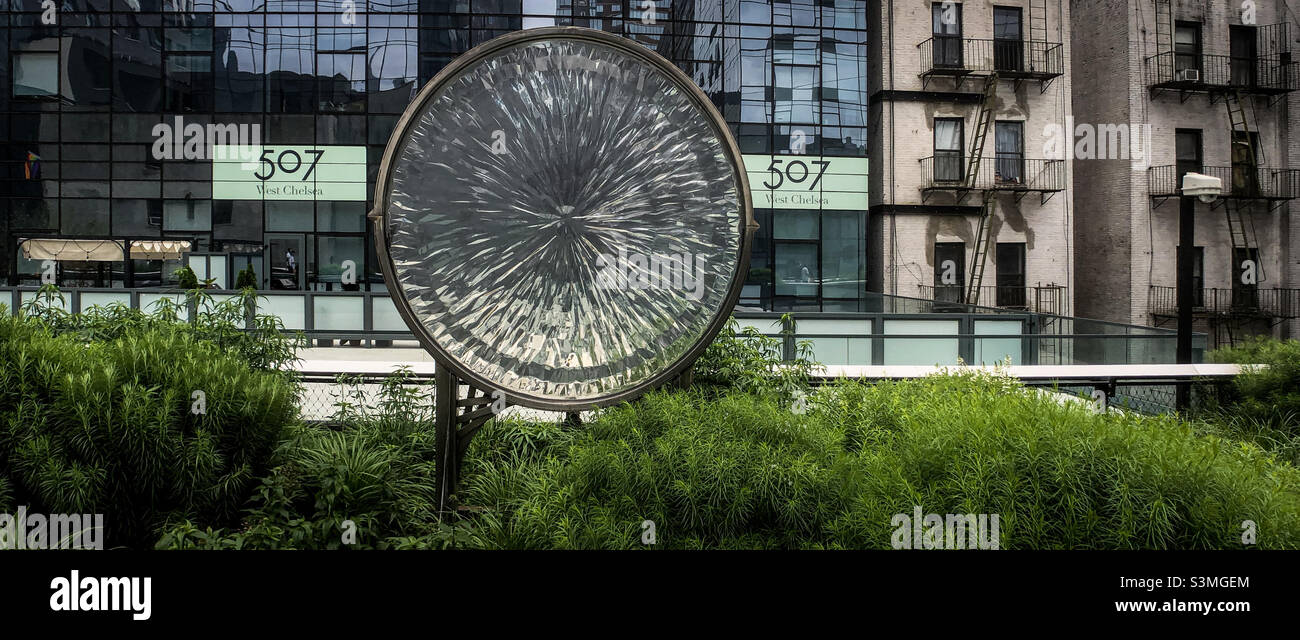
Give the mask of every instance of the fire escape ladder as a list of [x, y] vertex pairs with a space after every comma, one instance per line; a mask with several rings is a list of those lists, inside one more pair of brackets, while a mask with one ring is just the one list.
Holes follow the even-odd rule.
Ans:
[[[1239, 89], [1234, 89], [1227, 92], [1225, 97], [1230, 123], [1230, 133], [1233, 145], [1242, 144], [1248, 149], [1249, 153], [1243, 155], [1244, 164], [1248, 165], [1252, 170], [1257, 169], [1259, 165], [1263, 163], [1262, 150], [1256, 148], [1251, 134], [1251, 130], [1244, 105], [1245, 101]], [[1242, 138], [1239, 143], [1237, 137], [1238, 132], [1242, 134]]]
[[992, 220], [995, 204], [993, 196], [995, 192], [987, 189], [983, 194], [983, 205], [975, 240], [975, 245], [971, 265], [969, 271], [971, 275], [966, 298], [966, 304], [980, 305], [980, 294], [991, 237]]
[[971, 142], [971, 146], [964, 184], [969, 189], [975, 189], [977, 182], [986, 140], [993, 119], [996, 106], [996, 93], [998, 81], [998, 75], [995, 71], [986, 78], [981, 105]]
[[[1034, 55], [1035, 51], [1034, 46], [1043, 48], [1044, 44], [1032, 44], [1036, 43], [1046, 43], [1048, 39], [1048, 21], [1046, 4], [1048, 0], [1030, 0], [1028, 8], [1029, 16], [1030, 52], [1028, 63], [1031, 71], [1037, 70], [1037, 65], [1040, 61]], [[1045, 58], [1042, 63], [1047, 64]]]
[[[1156, 18], [1156, 54], [1168, 53], [1173, 51], [1172, 33], [1173, 29], [1172, 6], [1171, 0], [1155, 0]], [[1169, 61], [1171, 70], [1173, 62]]]
[[[1232, 249], [1233, 262], [1235, 263], [1238, 249], [1242, 250], [1242, 254], [1249, 255], [1249, 249], [1253, 248], [1257, 250], [1255, 267], [1256, 271], [1257, 282], [1263, 282], [1266, 278], [1264, 270], [1262, 253], [1260, 249], [1251, 214], [1252, 207], [1249, 201], [1236, 201], [1228, 198], [1225, 202], [1225, 208]], [[1234, 273], [1241, 264], [1233, 264]]]
[[[1233, 167], [1230, 178], [1234, 184], [1225, 186], [1225, 191], [1248, 198], [1255, 195], [1258, 188], [1259, 166], [1262, 161], [1262, 150], [1256, 147], [1242, 96], [1239, 90], [1233, 90], [1224, 95], [1229, 117]], [[1257, 238], [1254, 233], [1253, 219], [1250, 215], [1250, 200], [1235, 202], [1230, 198], [1225, 201], [1225, 209], [1233, 248], [1247, 250], [1257, 245]], [[1261, 283], [1264, 279], [1262, 255], [1257, 258], [1256, 266], [1258, 279]]]

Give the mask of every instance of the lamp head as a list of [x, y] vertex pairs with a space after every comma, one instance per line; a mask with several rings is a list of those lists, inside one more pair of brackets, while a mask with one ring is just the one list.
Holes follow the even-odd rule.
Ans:
[[1182, 195], [1197, 197], [1203, 202], [1209, 204], [1217, 200], [1222, 195], [1222, 179], [1197, 173], [1190, 172], [1183, 176]]

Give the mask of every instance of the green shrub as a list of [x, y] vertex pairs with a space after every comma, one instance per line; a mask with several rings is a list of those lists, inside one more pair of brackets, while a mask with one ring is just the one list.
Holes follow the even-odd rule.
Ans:
[[579, 432], [550, 434], [526, 449], [509, 445], [515, 424], [489, 425], [472, 448], [462, 502], [488, 509], [477, 518], [477, 543], [494, 548], [640, 548], [643, 520], [654, 520], [660, 548], [891, 548], [892, 517], [921, 505], [925, 513], [1000, 514], [1003, 548], [1241, 548], [1241, 523], [1249, 519], [1258, 523], [1260, 547], [1300, 548], [1300, 477], [1297, 470], [1253, 446], [1195, 434], [1189, 425], [1175, 419], [1094, 413], [1086, 406], [1028, 390], [1007, 378], [964, 374], [914, 381], [868, 385], [847, 382], [822, 389], [812, 399], [810, 414], [796, 415], [772, 401], [745, 394], [655, 393], [635, 404], [608, 410]]
[[1246, 366], [1244, 372], [1235, 378], [1232, 389], [1226, 400], [1230, 412], [1257, 420], [1271, 423], [1293, 435], [1300, 431], [1300, 340], [1281, 341], [1261, 337], [1237, 347], [1218, 350], [1211, 353], [1210, 358], [1217, 362], [1264, 366]]
[[186, 290], [193, 290], [199, 288], [199, 282], [195, 273], [189, 266], [183, 266], [172, 273], [176, 277], [178, 288]]
[[[382, 384], [373, 415], [360, 412], [367, 399], [355, 388], [340, 400], [335, 427], [303, 426], [293, 428], [276, 452], [273, 469], [258, 488], [240, 527], [222, 528], [204, 527], [193, 521], [179, 522], [165, 532], [157, 547], [171, 549], [220, 548], [293, 549], [334, 549], [344, 546], [345, 520], [354, 525], [355, 540], [346, 545], [353, 548], [440, 548], [452, 545], [453, 539], [468, 541], [473, 537], [467, 524], [439, 523], [434, 492], [434, 433], [429, 426], [428, 390], [418, 388], [406, 369]], [[344, 380], [346, 388], [356, 380]]]
[[246, 290], [219, 303], [207, 292], [200, 290], [192, 294], [196, 316], [193, 322], [180, 321], [186, 303], [171, 297], [162, 297], [146, 311], [132, 309], [121, 303], [92, 306], [80, 313], [65, 312], [66, 300], [57, 287], [46, 284], [21, 310], [24, 317], [58, 335], [68, 334], [83, 342], [108, 341], [130, 334], [153, 331], [186, 333], [197, 341], [210, 342], [221, 350], [235, 353], [256, 370], [279, 371], [297, 359], [297, 350], [308, 345], [309, 341], [301, 332], [287, 333], [279, 317], [267, 315], [255, 316], [253, 326], [247, 327], [246, 311], [258, 299], [254, 291]]
[[251, 263], [237, 273], [235, 288], [241, 290], [247, 288], [256, 289], [258, 283], [256, 274]]
[[[783, 357], [783, 343], [781, 339], [766, 336], [752, 325], [741, 330], [736, 319], [732, 317], [693, 365], [694, 384], [705, 388], [728, 389], [777, 398], [780, 404], [787, 407], [804, 396], [812, 374], [821, 366], [811, 359], [812, 345], [810, 341], [799, 342], [795, 348], [795, 358], [787, 362]], [[786, 315], [781, 318], [782, 334], [793, 334], [795, 326], [793, 317]]]
[[14, 501], [48, 513], [103, 513], [108, 545], [152, 546], [158, 527], [169, 518], [194, 518], [209, 522], [226, 522], [237, 516], [282, 433], [295, 414], [294, 387], [284, 374], [254, 370], [238, 353], [198, 338], [192, 329], [162, 325], [119, 327], [108, 340], [85, 341], [77, 332], [57, 333], [39, 319], [6, 316], [0, 319], [0, 473], [12, 487]]

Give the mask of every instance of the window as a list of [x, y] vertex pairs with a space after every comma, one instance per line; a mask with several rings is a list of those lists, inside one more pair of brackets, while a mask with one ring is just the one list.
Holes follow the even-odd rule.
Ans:
[[934, 246], [934, 300], [938, 302], [960, 303], [964, 301], [965, 273], [965, 244], [960, 242], [937, 242]]
[[317, 62], [319, 109], [326, 112], [364, 112], [366, 108], [366, 62], [365, 55], [361, 53], [330, 53], [318, 55]]
[[1175, 134], [1178, 184], [1180, 189], [1182, 177], [1187, 173], [1192, 172], [1198, 173], [1202, 172], [1202, 134], [1200, 130], [1184, 129], [1178, 129]]
[[1232, 267], [1233, 277], [1232, 287], [1233, 295], [1233, 308], [1238, 309], [1254, 310], [1259, 307], [1258, 287], [1259, 261], [1259, 248], [1235, 247], [1233, 251], [1233, 263]]
[[1231, 155], [1232, 165], [1232, 195], [1259, 196], [1258, 150], [1260, 144], [1258, 132], [1233, 131]]
[[1201, 23], [1177, 22], [1175, 26], [1174, 41], [1175, 65], [1175, 74], [1177, 79], [1183, 70], [1195, 70], [1199, 72], [1202, 68], [1201, 57]]
[[1258, 62], [1257, 57], [1257, 45], [1256, 28], [1251, 26], [1230, 25], [1231, 78], [1231, 85], [1238, 87], [1253, 87], [1257, 85], [1256, 71]]
[[13, 96], [18, 97], [46, 97], [58, 95], [59, 81], [58, 69], [59, 54], [50, 52], [16, 52], [13, 57], [14, 70], [13, 85]]
[[168, 54], [166, 61], [166, 82], [165, 89], [167, 109], [173, 111], [211, 111], [213, 102], [212, 83], [211, 54], [191, 55]]
[[[1194, 247], [1192, 259], [1193, 260], [1192, 287], [1193, 294], [1192, 299], [1194, 307], [1204, 307], [1205, 303], [1204, 298], [1205, 291], [1204, 270], [1204, 247]], [[1178, 253], [1181, 258], [1182, 249], [1181, 245], [1178, 249]]]
[[1022, 243], [998, 243], [996, 249], [997, 288], [996, 303], [998, 307], [1019, 308], [1026, 308], [1026, 245]]
[[933, 67], [961, 68], [963, 64], [962, 31], [962, 5], [948, 2], [940, 3], [932, 3], [933, 61]]
[[996, 181], [1000, 183], [1011, 184], [1022, 184], [1025, 178], [1023, 140], [1023, 122], [1017, 121], [1000, 121], [995, 123]]
[[935, 118], [934, 146], [935, 152], [934, 181], [939, 182], [958, 182], [964, 180], [964, 121], [959, 118]]
[[822, 297], [854, 300], [862, 297], [865, 286], [865, 264], [863, 260], [865, 236], [862, 226], [863, 214], [855, 211], [822, 211], [821, 216], [821, 255], [823, 284]]
[[1024, 67], [1024, 48], [1022, 26], [1022, 10], [1017, 7], [994, 7], [993, 11], [994, 29], [994, 61], [995, 69], [999, 71], [1022, 71]]

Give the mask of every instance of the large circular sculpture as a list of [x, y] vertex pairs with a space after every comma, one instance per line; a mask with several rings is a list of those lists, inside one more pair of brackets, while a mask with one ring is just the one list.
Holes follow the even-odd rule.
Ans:
[[692, 81], [662, 57], [636, 43], [591, 29], [550, 27], [512, 33], [472, 49], [439, 73], [407, 109], [389, 143], [379, 172], [373, 217], [380, 262], [397, 309], [428, 351], [460, 378], [480, 388], [504, 391], [509, 401], [536, 408], [569, 411], [618, 403], [670, 379], [693, 361], [724, 324], [737, 299], [747, 269], [753, 221], [749, 190], [738, 150], [724, 121]]

